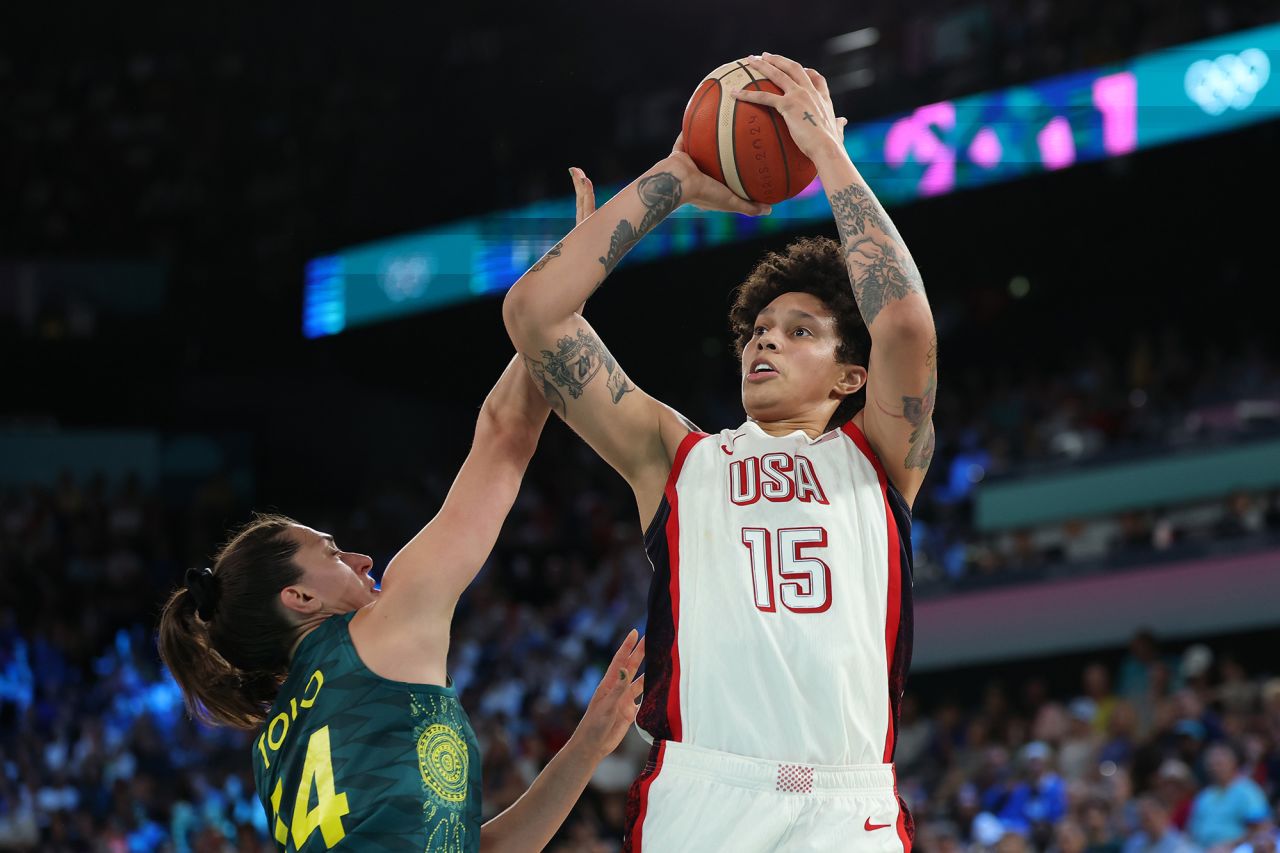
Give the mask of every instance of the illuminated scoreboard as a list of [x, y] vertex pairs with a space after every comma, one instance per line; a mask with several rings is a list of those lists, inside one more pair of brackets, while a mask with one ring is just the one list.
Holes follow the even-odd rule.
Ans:
[[[1237, 128], [1280, 116], [1280, 84], [1270, 79], [1271, 66], [1280, 56], [1280, 25], [1272, 25], [1156, 52], [1117, 65], [1069, 74], [1022, 86], [921, 106], [908, 114], [846, 127], [845, 144], [854, 162], [886, 206], [1123, 155], [1141, 149]], [[335, 334], [345, 329], [504, 291], [574, 225], [574, 198], [561, 197], [355, 247], [309, 262], [306, 272], [303, 330], [307, 338]], [[774, 206], [771, 217], [754, 218], [682, 208], [632, 249], [625, 262], [643, 262], [831, 219], [828, 204], [816, 180], [794, 199]], [[621, 187], [596, 188], [600, 204]]]
[[1071, 74], [1020, 87], [922, 106], [907, 116], [862, 126], [846, 141], [855, 163], [875, 166], [867, 176], [882, 197], [877, 181], [885, 182], [894, 201], [936, 195], [1044, 170], [1056, 170], [1178, 140], [1225, 131], [1280, 115], [1280, 87], [1269, 84], [1272, 57], [1280, 56], [1280, 25], [1186, 45], [1135, 59], [1125, 65]]

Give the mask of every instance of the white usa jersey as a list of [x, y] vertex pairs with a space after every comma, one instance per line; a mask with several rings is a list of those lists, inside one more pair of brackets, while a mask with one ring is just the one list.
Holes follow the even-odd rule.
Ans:
[[680, 444], [659, 509], [644, 538], [655, 572], [649, 596], [645, 695], [637, 723], [654, 738], [758, 758], [821, 765], [889, 764], [893, 759], [899, 705], [912, 651], [910, 508], [889, 481], [863, 433], [851, 422], [814, 440], [801, 431], [773, 438], [750, 420], [738, 429], [713, 435], [691, 432]]

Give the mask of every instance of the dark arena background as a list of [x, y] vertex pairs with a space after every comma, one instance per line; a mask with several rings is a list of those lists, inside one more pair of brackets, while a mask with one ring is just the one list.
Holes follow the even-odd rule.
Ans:
[[[570, 165], [592, 177], [600, 204], [670, 151], [687, 98], [710, 68], [767, 49], [827, 74], [853, 159], [883, 199], [918, 262], [939, 327], [938, 453], [914, 509], [915, 656], [897, 741], [898, 788], [915, 815], [917, 851], [1275, 851], [1280, 778], [1280, 343], [1275, 312], [1280, 132], [1280, 5], [1273, 0], [922, 0], [918, 3], [448, 4], [319, 3], [223, 5], [9, 4], [0, 13], [0, 798], [0, 850], [274, 850], [249, 767], [251, 736], [193, 723], [155, 650], [158, 608], [188, 567], [206, 566], [227, 532], [259, 509], [285, 512], [374, 557], [375, 574], [436, 510], [468, 447], [479, 404], [513, 351], [501, 320], [501, 293], [572, 224]], [[553, 417], [493, 555], [459, 604], [449, 666], [482, 745], [486, 818], [509, 806], [568, 737], [621, 636], [643, 623], [650, 570], [627, 485]], [[586, 313], [636, 383], [712, 432], [742, 421], [726, 317], [731, 291], [761, 254], [803, 234], [836, 235], [821, 192], [778, 206], [769, 224], [688, 209], [653, 232], [591, 300]], [[626, 791], [647, 753], [634, 731], [602, 766], [548, 850], [599, 853], [620, 850]], [[1224, 789], [1267, 804], [1229, 815]], [[1231, 745], [1238, 767], [1222, 773], [1217, 744]]]

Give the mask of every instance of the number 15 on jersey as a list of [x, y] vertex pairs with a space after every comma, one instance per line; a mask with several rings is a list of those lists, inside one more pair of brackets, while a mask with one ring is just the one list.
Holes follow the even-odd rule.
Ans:
[[[741, 530], [741, 541], [749, 553], [755, 605], [762, 612], [777, 612], [777, 600], [789, 611], [801, 614], [823, 613], [831, 606], [831, 572], [829, 566], [812, 552], [827, 548], [827, 531], [821, 527], [783, 528], [774, 532], [764, 528], [747, 527]], [[776, 566], [778, 578], [774, 577]]]

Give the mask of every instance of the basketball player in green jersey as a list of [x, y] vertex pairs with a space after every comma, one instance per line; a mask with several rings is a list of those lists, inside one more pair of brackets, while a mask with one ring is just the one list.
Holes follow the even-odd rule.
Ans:
[[[193, 713], [208, 723], [259, 730], [252, 747], [253, 772], [271, 834], [282, 850], [425, 850], [440, 853], [541, 850], [563, 822], [601, 759], [615, 748], [634, 719], [644, 676], [634, 678], [644, 655], [644, 642], [632, 631], [615, 654], [575, 733], [516, 804], [481, 826], [481, 764], [476, 737], [446, 673], [450, 623], [457, 600], [485, 561], [512, 504], [550, 408], [517, 357], [510, 363], [481, 407], [473, 445], [439, 513], [389, 562], [380, 591], [370, 576], [371, 558], [340, 549], [331, 536], [281, 516], [260, 515], [233, 536], [209, 569], [188, 570], [185, 585], [170, 596], [160, 620], [159, 649]], [[588, 214], [579, 188], [579, 220]]]

